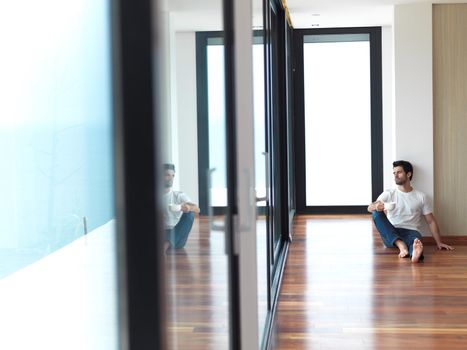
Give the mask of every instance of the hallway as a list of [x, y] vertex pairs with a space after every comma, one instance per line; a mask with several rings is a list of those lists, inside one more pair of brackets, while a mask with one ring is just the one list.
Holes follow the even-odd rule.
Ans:
[[455, 248], [453, 252], [437, 251], [435, 246], [425, 244], [425, 263], [413, 265], [410, 260], [398, 258], [395, 250], [384, 247], [368, 215], [350, 216], [308, 216], [296, 216], [294, 228], [295, 233], [285, 268], [274, 328], [272, 349], [397, 349], [402, 348], [439, 349], [465, 349], [467, 340], [467, 246], [451, 241]]

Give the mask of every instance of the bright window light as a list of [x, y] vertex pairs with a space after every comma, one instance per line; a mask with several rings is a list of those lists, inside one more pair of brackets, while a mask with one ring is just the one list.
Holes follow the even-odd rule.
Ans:
[[316, 35], [305, 37], [304, 48], [305, 131], [306, 163], [306, 205], [312, 206], [367, 205], [371, 200], [371, 111], [370, 88], [370, 51], [368, 35], [366, 33], [366, 41], [352, 35], [346, 40], [346, 35], [335, 36], [329, 35], [323, 39]]
[[208, 112], [209, 134], [209, 165], [210, 169], [216, 169], [211, 174], [211, 186], [210, 193], [212, 206], [227, 206], [226, 167], [226, 151], [225, 128], [225, 92], [224, 87], [225, 83], [224, 66], [224, 45], [207, 45], [207, 51], [208, 83]]

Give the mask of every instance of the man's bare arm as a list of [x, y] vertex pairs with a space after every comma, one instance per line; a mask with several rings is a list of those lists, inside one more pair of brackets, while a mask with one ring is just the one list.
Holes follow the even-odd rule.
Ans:
[[431, 213], [424, 216], [430, 228], [430, 230], [436, 242], [438, 249], [440, 249], [453, 250], [454, 248], [448, 245], [443, 243], [442, 241], [440, 232], [439, 227], [433, 214]]

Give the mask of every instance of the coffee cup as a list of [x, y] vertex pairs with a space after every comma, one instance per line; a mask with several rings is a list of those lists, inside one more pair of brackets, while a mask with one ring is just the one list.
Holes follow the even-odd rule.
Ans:
[[170, 210], [174, 212], [178, 212], [181, 211], [181, 205], [179, 204], [170, 204], [169, 207]]
[[385, 203], [384, 204], [384, 209], [389, 210], [393, 210], [395, 207], [395, 202], [387, 202]]

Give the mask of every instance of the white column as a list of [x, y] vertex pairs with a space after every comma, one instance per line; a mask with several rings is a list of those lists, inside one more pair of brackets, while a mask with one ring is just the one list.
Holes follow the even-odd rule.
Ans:
[[157, 81], [159, 88], [155, 93], [157, 98], [155, 106], [159, 115], [164, 117], [159, 123], [160, 131], [156, 137], [160, 138], [159, 144], [162, 148], [161, 154], [163, 162], [173, 162], [172, 135], [173, 122], [171, 117], [171, 77], [170, 73], [171, 61], [170, 18], [170, 14], [168, 8], [168, 0], [162, 0], [154, 10], [155, 11], [154, 18], [158, 18], [157, 22], [154, 26], [154, 35], [158, 43], [158, 47], [154, 47], [154, 64], [155, 68], [154, 75], [154, 81]]
[[175, 57], [173, 58], [175, 75], [174, 79], [173, 100], [175, 105], [172, 111], [176, 127], [176, 144], [173, 146], [174, 158], [178, 159], [176, 171], [179, 182], [178, 184], [180, 189], [188, 194], [195, 203], [199, 203], [198, 196], [198, 153], [197, 130], [197, 98], [196, 75], [196, 41], [194, 32], [176, 32], [174, 36], [175, 40]]
[[[420, 4], [394, 5], [394, 104], [395, 158], [411, 161], [414, 166], [414, 175], [413, 184], [415, 188], [427, 194], [431, 202], [433, 201], [434, 189], [433, 146], [433, 91], [432, 86], [433, 82], [432, 75], [432, 3], [422, 3]], [[426, 234], [430, 231], [426, 226], [422, 233]]]
[[433, 155], [433, 105], [432, 72], [432, 3], [423, 3], [421, 4], [398, 5], [394, 7], [394, 76], [395, 148], [395, 158], [411, 161], [414, 166], [414, 187], [426, 193], [432, 201], [434, 190]]

